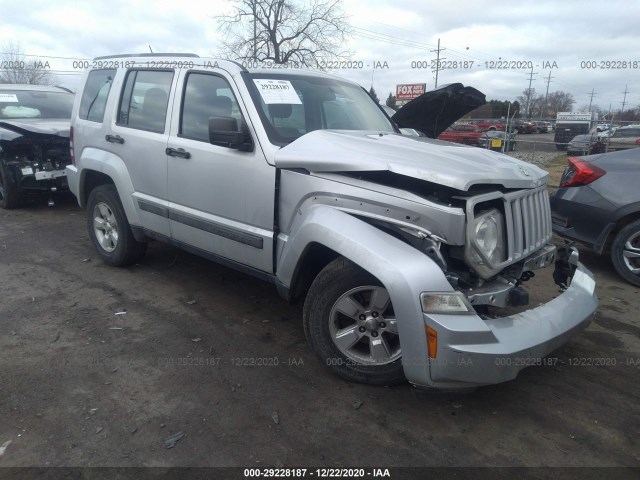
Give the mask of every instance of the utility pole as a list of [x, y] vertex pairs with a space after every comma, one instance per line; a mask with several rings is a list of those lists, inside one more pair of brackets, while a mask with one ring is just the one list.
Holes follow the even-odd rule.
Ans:
[[[440, 48], [440, 39], [439, 37], [436, 50], [429, 50], [432, 52], [437, 52], [437, 56], [435, 74], [435, 87], [433, 88], [437, 88], [438, 82], [438, 75], [440, 63], [440, 51], [446, 50], [446, 48]], [[442, 58], [443, 61], [446, 58]]]
[[553, 77], [551, 77], [551, 71], [550, 69], [549, 75], [547, 79], [546, 93], [545, 96], [544, 107], [541, 111], [540, 118], [541, 120], [543, 118], [543, 114], [546, 112], [548, 97], [549, 86], [550, 82]]
[[537, 72], [533, 73], [533, 67], [532, 65], [531, 71], [529, 75], [529, 86], [527, 90], [527, 108], [526, 110], [528, 119], [531, 119], [531, 114], [530, 110], [531, 102], [531, 93], [532, 95], [531, 86], [534, 74], [535, 75], [537, 75]]
[[592, 104], [593, 97], [597, 95], [597, 94], [594, 93], [594, 89], [592, 89], [592, 91], [590, 95], [589, 112], [591, 112]]
[[623, 92], [624, 94], [622, 105], [621, 116], [624, 112], [624, 108], [626, 104], [626, 96], [628, 92], [627, 85], [625, 85], [625, 91]]

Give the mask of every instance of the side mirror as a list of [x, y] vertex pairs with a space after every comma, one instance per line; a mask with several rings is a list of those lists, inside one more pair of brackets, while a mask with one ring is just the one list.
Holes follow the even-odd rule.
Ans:
[[242, 151], [253, 151], [253, 144], [249, 130], [243, 122], [241, 131], [238, 130], [237, 120], [232, 117], [209, 117], [209, 143], [216, 145], [236, 149]]

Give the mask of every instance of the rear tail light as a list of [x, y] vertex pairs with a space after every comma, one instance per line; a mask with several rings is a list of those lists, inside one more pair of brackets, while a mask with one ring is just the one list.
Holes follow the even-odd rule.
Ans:
[[568, 165], [564, 172], [560, 183], [560, 187], [571, 187], [588, 185], [599, 178], [603, 176], [606, 172], [602, 169], [586, 161], [573, 157], [568, 157]]
[[635, 142], [635, 144], [640, 145], [640, 138], [638, 138]]
[[70, 129], [70, 158], [72, 165], [76, 165], [75, 155], [74, 150], [74, 129], [72, 126]]

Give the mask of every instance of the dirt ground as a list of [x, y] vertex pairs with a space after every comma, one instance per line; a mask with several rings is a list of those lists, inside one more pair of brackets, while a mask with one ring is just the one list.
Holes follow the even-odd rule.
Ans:
[[[406, 385], [388, 388], [351, 384], [334, 376], [309, 350], [302, 331], [300, 307], [285, 304], [272, 286], [159, 243], [152, 243], [144, 260], [131, 268], [113, 269], [99, 261], [86, 234], [85, 215], [70, 196], [59, 198], [56, 208], [46, 208], [46, 201], [15, 211], [0, 211], [0, 466], [422, 466], [640, 466], [640, 351], [639, 290], [620, 281], [609, 261], [582, 250], [581, 259], [596, 275], [600, 307], [591, 326], [553, 354], [556, 365], [526, 368], [514, 382], [486, 387], [466, 395], [423, 392]], [[557, 294], [557, 287], [541, 276], [531, 282], [536, 295]], [[186, 435], [168, 450], [164, 440], [180, 431]], [[243, 366], [245, 359], [261, 359], [262, 366]]]

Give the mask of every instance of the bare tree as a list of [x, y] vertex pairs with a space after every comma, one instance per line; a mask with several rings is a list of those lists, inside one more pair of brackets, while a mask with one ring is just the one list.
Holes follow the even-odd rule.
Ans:
[[14, 43], [10, 41], [2, 47], [1, 55], [3, 68], [0, 72], [0, 83], [11, 84], [29, 84], [52, 85], [57, 82], [55, 76], [51, 73], [48, 61], [35, 58], [28, 60], [20, 44]]
[[553, 118], [560, 111], [571, 111], [575, 103], [573, 95], [567, 92], [559, 91], [548, 94], [545, 109], [545, 96], [541, 95], [536, 96], [532, 95], [527, 98], [527, 90], [525, 90], [522, 95], [517, 97], [517, 101], [524, 106], [527, 118]]
[[600, 106], [596, 104], [590, 104], [592, 105], [586, 104], [581, 105], [577, 110], [579, 112], [589, 112], [589, 111], [597, 113], [601, 116], [604, 112]]
[[216, 18], [224, 38], [222, 50], [218, 52], [222, 57], [244, 61], [253, 60], [278, 64], [296, 63], [301, 66], [322, 68], [325, 60], [349, 57], [351, 53], [344, 47], [350, 33], [347, 17], [341, 9], [341, 0], [310, 0], [301, 5], [292, 0], [231, 0], [234, 6], [233, 14]]
[[520, 97], [519, 95], [516, 100], [523, 106], [523, 117], [530, 118], [536, 118], [541, 116], [541, 112], [544, 107], [544, 102], [545, 98], [544, 95], [535, 95], [535, 89], [525, 89]]
[[572, 94], [562, 91], [557, 91], [550, 94], [549, 92], [547, 106], [548, 104], [548, 109], [554, 116], [558, 112], [565, 112], [572, 111], [575, 103], [575, 100]]

